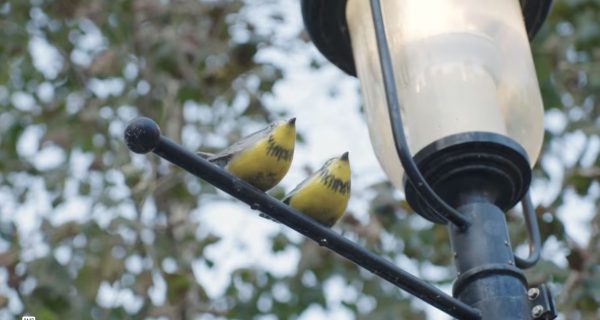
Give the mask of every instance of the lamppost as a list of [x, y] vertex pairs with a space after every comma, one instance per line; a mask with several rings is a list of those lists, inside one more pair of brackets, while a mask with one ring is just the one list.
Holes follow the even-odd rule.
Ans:
[[[452, 297], [298, 212], [161, 135], [158, 125], [148, 118], [139, 118], [131, 122], [124, 132], [128, 148], [137, 153], [153, 152], [262, 212], [454, 317], [461, 319], [554, 319], [555, 312], [551, 297], [545, 286], [529, 287], [521, 269], [532, 266], [539, 259], [540, 241], [539, 231], [527, 192], [531, 178], [531, 167], [538, 155], [543, 136], [542, 105], [528, 42], [543, 22], [551, 2], [547, 0], [536, 1], [496, 0], [332, 0], [302, 0], [302, 10], [306, 26], [315, 44], [331, 61], [349, 74], [359, 74], [366, 103], [366, 114], [376, 155], [393, 183], [405, 190], [408, 202], [417, 212], [430, 221], [448, 226], [458, 274]], [[530, 254], [528, 258], [514, 257], [503, 212], [519, 202], [523, 203], [526, 223], [530, 238]], [[412, 157], [409, 148], [418, 151]]]
[[[530, 267], [539, 260], [540, 241], [539, 232], [527, 190], [531, 179], [531, 168], [539, 154], [543, 139], [543, 108], [528, 39], [533, 37], [543, 22], [551, 4], [551, 0], [532, 1], [460, 0], [303, 0], [302, 7], [306, 27], [313, 41], [327, 58], [346, 72], [359, 77], [366, 106], [365, 111], [375, 152], [382, 166], [394, 184], [405, 191], [408, 203], [418, 213], [432, 222], [448, 225], [458, 276], [453, 288], [453, 295], [466, 303], [479, 309], [484, 319], [523, 319], [540, 317], [553, 306], [529, 306], [526, 280], [520, 268]], [[530, 238], [530, 256], [526, 259], [514, 257], [503, 212], [522, 202]]]

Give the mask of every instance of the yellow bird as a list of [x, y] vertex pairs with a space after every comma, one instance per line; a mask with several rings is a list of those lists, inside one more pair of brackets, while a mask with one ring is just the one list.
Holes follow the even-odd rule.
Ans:
[[346, 209], [348, 201], [350, 197], [351, 185], [351, 173], [349, 161], [348, 151], [339, 157], [330, 159], [317, 171], [301, 183], [284, 198], [283, 202], [316, 220], [327, 227], [333, 226], [343, 215]]
[[267, 191], [279, 183], [289, 170], [292, 161], [294, 150], [296, 137], [295, 124], [295, 117], [287, 121], [279, 121], [272, 123], [267, 127], [261, 130], [241, 139], [224, 150], [214, 155], [200, 152], [198, 154], [204, 157], [211, 162], [222, 167], [227, 171], [263, 191]]

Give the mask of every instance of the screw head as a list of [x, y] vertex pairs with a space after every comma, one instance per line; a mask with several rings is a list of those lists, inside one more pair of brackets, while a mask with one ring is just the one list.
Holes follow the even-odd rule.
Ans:
[[535, 320], [536, 319], [543, 315], [544, 309], [544, 307], [540, 305], [537, 305], [533, 307], [531, 313]]
[[528, 296], [529, 300], [535, 300], [540, 294], [540, 290], [537, 288], [530, 288], [528, 291]]

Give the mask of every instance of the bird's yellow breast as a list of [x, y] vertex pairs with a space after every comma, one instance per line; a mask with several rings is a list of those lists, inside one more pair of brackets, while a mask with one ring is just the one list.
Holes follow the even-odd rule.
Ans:
[[266, 190], [270, 189], [280, 182], [289, 170], [293, 157], [295, 138], [295, 131], [285, 127], [283, 128], [276, 128], [271, 134], [260, 140], [254, 145], [235, 155], [227, 165], [226, 168], [232, 174], [262, 190]]
[[308, 215], [327, 226], [332, 226], [345, 212], [350, 195], [350, 171], [343, 169], [339, 170], [333, 169], [323, 171], [319, 174], [315, 175], [299, 190], [289, 199], [289, 205], [294, 208]]

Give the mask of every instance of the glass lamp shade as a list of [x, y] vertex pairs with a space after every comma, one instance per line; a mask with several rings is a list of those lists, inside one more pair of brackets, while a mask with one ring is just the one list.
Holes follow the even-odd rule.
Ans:
[[[391, 52], [396, 83], [404, 126], [411, 153], [414, 154], [435, 141], [454, 134], [469, 132], [489, 132], [508, 136], [523, 146], [532, 166], [538, 157], [543, 140], [543, 107], [519, 0], [381, 0], [387, 39]], [[382, 166], [397, 188], [403, 189], [403, 170], [395, 148], [381, 72], [370, 5], [368, 0], [348, 0], [346, 10], [347, 21], [350, 32], [355, 63], [366, 105], [365, 111], [374, 150]]]

